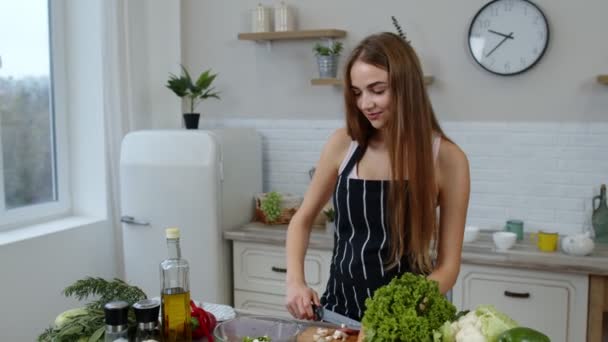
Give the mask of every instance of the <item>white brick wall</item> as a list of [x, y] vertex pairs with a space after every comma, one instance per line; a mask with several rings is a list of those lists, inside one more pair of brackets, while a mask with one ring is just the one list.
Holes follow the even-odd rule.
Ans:
[[[462, 122], [442, 122], [444, 130], [467, 154], [471, 169], [471, 197], [467, 222], [485, 229], [500, 229], [507, 218], [524, 219], [526, 231], [547, 230], [567, 234], [591, 228], [592, 197], [598, 194], [600, 183], [608, 183], [608, 123], [570, 123], [548, 122], [538, 123], [516, 122], [512, 123]], [[344, 125], [342, 120], [282, 120], [260, 119], [226, 119], [206, 122], [206, 128], [223, 127], [255, 127], [263, 137], [264, 190], [304, 194], [309, 182], [308, 170], [316, 164], [322, 147], [333, 130]]]

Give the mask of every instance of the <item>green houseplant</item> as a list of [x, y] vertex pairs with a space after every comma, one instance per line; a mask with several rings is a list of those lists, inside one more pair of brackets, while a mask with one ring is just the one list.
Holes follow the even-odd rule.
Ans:
[[343, 48], [343, 43], [336, 41], [329, 45], [324, 45], [318, 42], [314, 45], [313, 50], [317, 58], [317, 62], [319, 70], [319, 78], [334, 78], [337, 76], [338, 58]]
[[166, 87], [173, 91], [178, 97], [188, 99], [190, 112], [186, 113], [183, 113], [184, 124], [187, 129], [197, 129], [200, 116], [200, 113], [193, 112], [201, 101], [211, 98], [220, 99], [218, 92], [214, 92], [214, 87], [210, 87], [218, 74], [212, 74], [211, 69], [209, 69], [200, 74], [194, 83], [187, 69], [182, 64], [182, 74], [178, 76], [171, 73]]
[[273, 191], [268, 193], [267, 193], [261, 203], [261, 209], [269, 222], [274, 222], [280, 217], [281, 213], [281, 204], [282, 196], [277, 192]]
[[323, 214], [324, 214], [326, 218], [325, 227], [327, 233], [330, 233], [334, 231], [335, 227], [335, 222], [334, 224], [336, 213], [333, 207], [327, 207], [329, 208], [323, 210]]

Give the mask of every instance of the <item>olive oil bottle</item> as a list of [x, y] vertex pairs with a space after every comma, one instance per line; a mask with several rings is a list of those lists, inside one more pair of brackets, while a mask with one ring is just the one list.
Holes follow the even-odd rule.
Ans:
[[168, 251], [168, 258], [161, 262], [160, 266], [161, 284], [161, 300], [162, 334], [164, 342], [192, 342], [191, 331], [190, 298], [189, 283], [189, 265], [187, 261], [181, 257], [180, 243], [180, 232], [178, 228], [167, 228], [166, 235]]

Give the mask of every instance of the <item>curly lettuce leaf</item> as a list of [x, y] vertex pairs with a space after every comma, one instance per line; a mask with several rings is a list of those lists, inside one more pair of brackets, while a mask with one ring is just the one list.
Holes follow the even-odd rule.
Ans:
[[431, 341], [433, 337], [433, 331], [442, 326], [444, 322], [452, 320], [456, 312], [456, 308], [440, 293], [437, 282], [426, 279], [424, 276], [408, 273], [394, 279], [388, 284], [376, 290], [373, 297], [366, 299], [366, 310], [362, 322], [365, 333], [365, 340], [370, 342], [381, 341]]

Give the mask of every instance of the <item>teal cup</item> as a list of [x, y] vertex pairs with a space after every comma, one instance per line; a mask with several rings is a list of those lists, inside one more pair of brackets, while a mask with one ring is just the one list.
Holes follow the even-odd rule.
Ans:
[[517, 240], [522, 241], [524, 236], [523, 232], [524, 222], [521, 220], [507, 220], [504, 229], [506, 231], [516, 233], [517, 237]]

